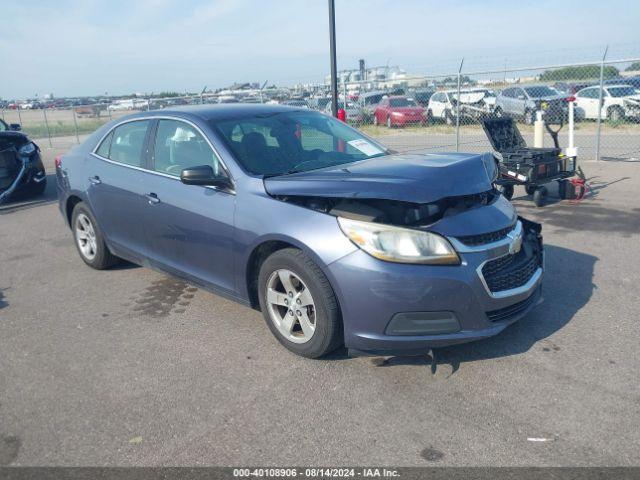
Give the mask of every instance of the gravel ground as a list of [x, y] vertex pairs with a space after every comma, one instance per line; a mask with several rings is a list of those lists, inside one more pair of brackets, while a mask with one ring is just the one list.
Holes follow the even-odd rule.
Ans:
[[[129, 265], [100, 273], [83, 265], [57, 209], [53, 177], [42, 199], [0, 207], [0, 465], [314, 465], [521, 466], [525, 465], [584, 466], [639, 465], [640, 442], [640, 403], [636, 292], [640, 279], [640, 209], [638, 164], [618, 162], [583, 163], [593, 194], [578, 206], [559, 201], [537, 210], [520, 189], [513, 200], [522, 214], [543, 223], [546, 251], [545, 302], [527, 317], [493, 339], [435, 351], [432, 358], [348, 358], [342, 351], [321, 362], [299, 358], [285, 351], [270, 334], [259, 313], [150, 270]], [[50, 172], [55, 150], [44, 151]]]

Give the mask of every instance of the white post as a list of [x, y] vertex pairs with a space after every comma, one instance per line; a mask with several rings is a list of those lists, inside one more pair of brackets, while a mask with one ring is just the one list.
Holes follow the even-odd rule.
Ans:
[[577, 149], [575, 146], [574, 131], [575, 127], [574, 126], [575, 106], [574, 101], [570, 101], [568, 107], [568, 145], [564, 152], [568, 156], [577, 156]]
[[544, 123], [542, 111], [536, 111], [536, 119], [534, 123], [534, 148], [542, 148], [544, 145]]

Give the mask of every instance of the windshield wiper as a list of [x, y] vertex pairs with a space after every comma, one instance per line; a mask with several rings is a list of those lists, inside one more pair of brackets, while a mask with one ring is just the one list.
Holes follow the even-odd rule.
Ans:
[[303, 172], [307, 170], [296, 169], [293, 169], [282, 172], [274, 173], [271, 173], [263, 175], [263, 179], [274, 177], [288, 175]]

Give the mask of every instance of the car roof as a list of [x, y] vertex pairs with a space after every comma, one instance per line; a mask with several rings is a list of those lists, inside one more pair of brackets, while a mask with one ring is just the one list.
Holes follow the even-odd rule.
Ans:
[[128, 118], [162, 116], [168, 115], [194, 119], [195, 118], [206, 121], [222, 121], [230, 119], [243, 118], [261, 115], [265, 115], [284, 112], [304, 111], [308, 113], [307, 109], [304, 110], [296, 107], [279, 104], [232, 103], [225, 104], [205, 105], [197, 105], [179, 106], [142, 112], [126, 117]]
[[[603, 86], [603, 88], [611, 88], [622, 87], [626, 87], [635, 88], [633, 85], [622, 83], [618, 84], [608, 84]], [[597, 84], [596, 87], [598, 87]]]

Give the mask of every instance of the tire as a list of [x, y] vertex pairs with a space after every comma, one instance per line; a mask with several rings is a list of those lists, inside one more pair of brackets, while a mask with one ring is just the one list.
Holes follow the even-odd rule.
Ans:
[[[84, 202], [79, 202], [74, 208], [72, 216], [71, 226], [74, 238], [74, 242], [81, 258], [89, 266], [98, 270], [103, 270], [119, 262], [119, 259], [110, 252], [104, 240], [104, 236], [97, 223], [94, 216]], [[80, 235], [84, 232], [84, 238]]]
[[533, 195], [536, 189], [536, 187], [532, 185], [525, 185], [525, 190], [528, 195]]
[[386, 125], [389, 129], [393, 128], [392, 119], [391, 121], [391, 116], [388, 116], [386, 121]]
[[[318, 358], [332, 352], [343, 343], [343, 333], [341, 315], [336, 297], [325, 275], [308, 255], [298, 249], [288, 248], [277, 251], [268, 257], [261, 266], [258, 279], [259, 299], [261, 309], [268, 327], [281, 344], [294, 353], [309, 358]], [[281, 278], [286, 278], [289, 285], [287, 289]], [[291, 317], [295, 319], [288, 325], [284, 323]], [[301, 305], [300, 310], [290, 307], [297, 304]], [[275, 296], [267, 293], [275, 290]]]
[[432, 124], [433, 122], [433, 112], [430, 110], [428, 110], [427, 113], [427, 118], [426, 120], [428, 125]]
[[514, 192], [514, 186], [512, 185], [497, 185], [496, 188], [507, 200], [511, 200], [513, 196]]
[[533, 199], [534, 203], [537, 207], [541, 207], [544, 206], [546, 199], [547, 193], [547, 189], [543, 186], [537, 188], [533, 194]]
[[533, 111], [531, 110], [526, 110], [524, 114], [524, 123], [527, 125], [533, 125], [535, 121], [535, 116]]
[[623, 120], [624, 120], [625, 115], [623, 110], [618, 106], [613, 106], [608, 109], [607, 114], [607, 119], [612, 122], [617, 122]]
[[453, 125], [454, 123], [454, 118], [450, 111], [449, 110], [445, 110], [444, 114], [445, 122], [448, 125]]

